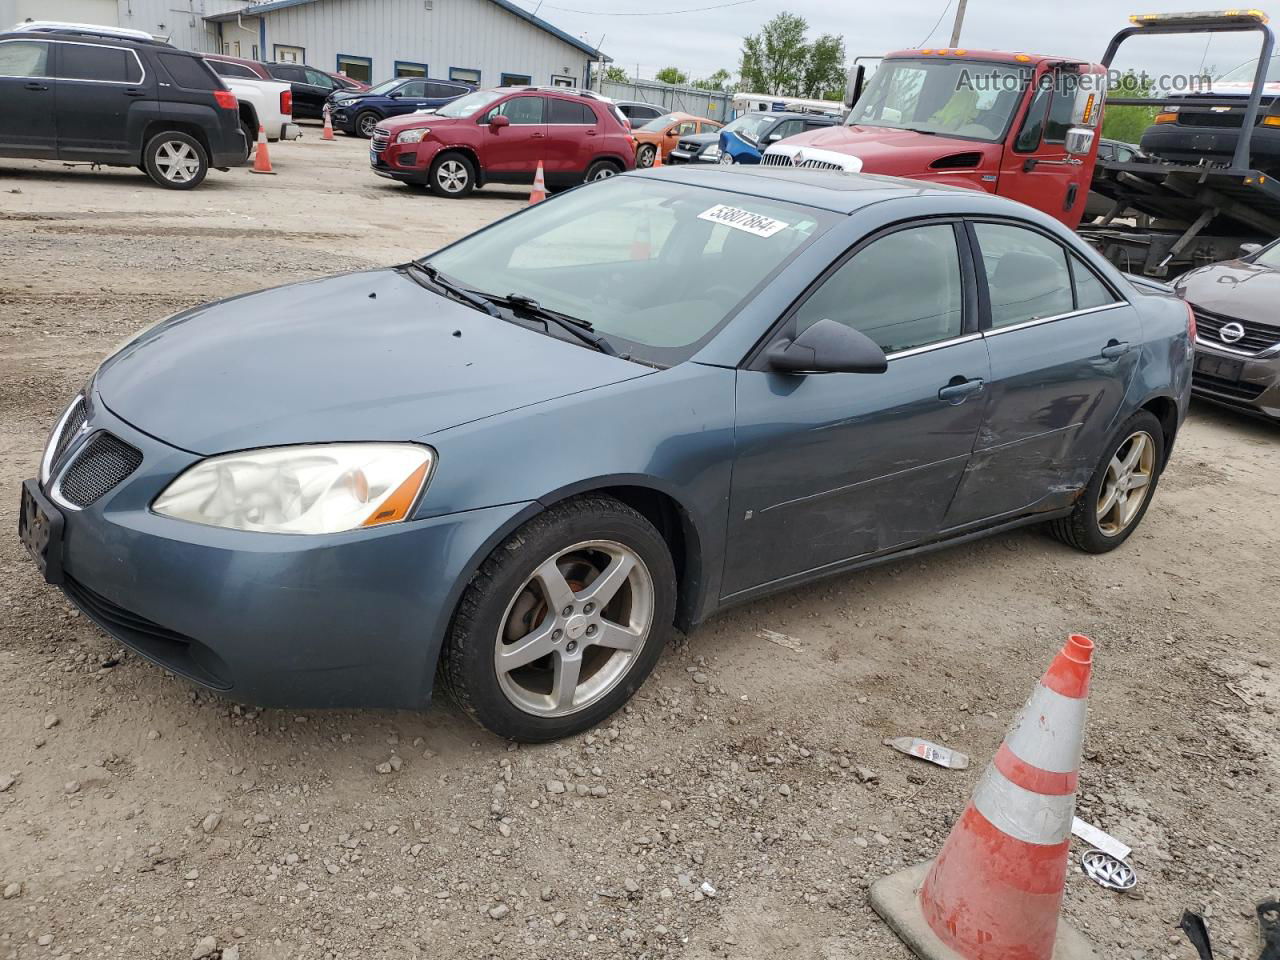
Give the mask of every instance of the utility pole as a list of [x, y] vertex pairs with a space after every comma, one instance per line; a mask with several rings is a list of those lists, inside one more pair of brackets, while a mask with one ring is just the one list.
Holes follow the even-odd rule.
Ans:
[[958, 0], [958, 4], [955, 16], [950, 42], [950, 47], [955, 48], [959, 46], [962, 26], [967, 4], [967, 0]]

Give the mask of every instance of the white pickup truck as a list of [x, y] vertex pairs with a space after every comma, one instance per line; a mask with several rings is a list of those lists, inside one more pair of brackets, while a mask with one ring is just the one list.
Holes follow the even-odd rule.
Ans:
[[250, 150], [257, 139], [259, 125], [264, 126], [268, 141], [298, 139], [302, 136], [300, 127], [292, 122], [292, 93], [291, 84], [285, 82], [222, 76], [223, 83], [236, 95], [239, 102], [240, 121]]

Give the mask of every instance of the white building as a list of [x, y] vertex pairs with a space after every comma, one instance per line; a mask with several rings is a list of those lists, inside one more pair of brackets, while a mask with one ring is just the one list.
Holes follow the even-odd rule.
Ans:
[[252, 4], [244, 0], [0, 0], [0, 30], [26, 19], [77, 21], [142, 29], [188, 49], [263, 60], [298, 61], [374, 83], [399, 74], [461, 80], [484, 86], [525, 83], [586, 86], [590, 62], [609, 59], [589, 44], [561, 30], [509, 0], [269, 0]]

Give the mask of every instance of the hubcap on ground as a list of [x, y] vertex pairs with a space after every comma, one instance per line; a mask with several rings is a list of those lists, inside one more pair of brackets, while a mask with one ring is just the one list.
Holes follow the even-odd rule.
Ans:
[[1154, 475], [1155, 444], [1152, 437], [1146, 431], [1137, 431], [1122, 443], [1108, 464], [1107, 471], [1099, 492], [1096, 512], [1099, 528], [1105, 536], [1114, 537], [1126, 530], [1133, 521], [1148, 496]]
[[602, 698], [620, 682], [645, 644], [652, 624], [654, 597], [653, 579], [642, 559], [632, 549], [613, 541], [587, 541], [562, 550], [539, 565], [508, 604], [496, 639], [494, 661], [501, 690], [516, 707], [530, 714], [547, 717], [565, 716], [583, 709]]
[[166, 141], [158, 148], [155, 163], [162, 176], [167, 180], [177, 183], [190, 181], [200, 170], [200, 161], [194, 149], [187, 143], [180, 141]]
[[458, 160], [448, 160], [440, 165], [437, 175], [437, 179], [440, 186], [444, 191], [451, 193], [459, 192], [464, 189], [468, 181], [468, 173], [466, 167]]

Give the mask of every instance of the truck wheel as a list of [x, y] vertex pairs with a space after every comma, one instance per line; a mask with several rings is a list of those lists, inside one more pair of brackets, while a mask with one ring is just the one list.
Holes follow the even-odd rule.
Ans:
[[449, 198], [461, 198], [470, 194], [475, 187], [476, 175], [474, 165], [465, 155], [455, 152], [449, 152], [438, 156], [431, 165], [429, 180], [430, 189], [438, 196]]
[[176, 131], [167, 131], [156, 135], [146, 145], [143, 152], [143, 159], [146, 172], [154, 182], [165, 188], [181, 190], [192, 189], [203, 181], [209, 169], [207, 153], [200, 143], [188, 134]]
[[599, 724], [631, 698], [650, 673], [672, 634], [677, 589], [673, 562], [662, 535], [643, 515], [612, 497], [594, 494], [559, 503], [529, 521], [488, 557], [471, 580], [458, 605], [446, 641], [441, 676], [454, 699], [474, 719], [501, 737], [527, 742], [544, 742], [576, 734]]
[[381, 118], [375, 112], [366, 110], [359, 113], [355, 119], [355, 127], [359, 135], [366, 139], [372, 139], [377, 125]]

